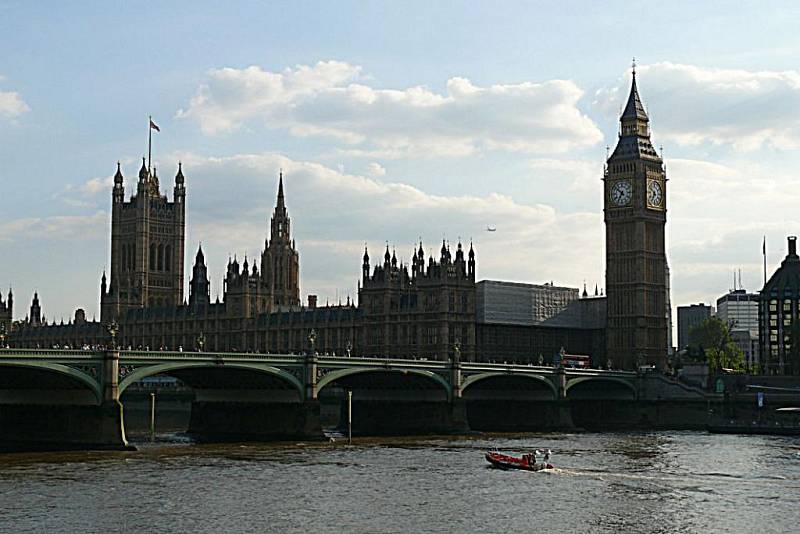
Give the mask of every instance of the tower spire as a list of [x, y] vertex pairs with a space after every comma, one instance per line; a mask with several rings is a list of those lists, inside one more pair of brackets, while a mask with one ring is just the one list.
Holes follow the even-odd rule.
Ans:
[[632, 67], [632, 79], [630, 93], [624, 110], [621, 116], [621, 120], [625, 122], [628, 120], [650, 121], [646, 113], [638, 92], [636, 80], [636, 65], [635, 58]]
[[282, 177], [282, 169], [280, 169], [279, 174], [279, 185], [277, 199], [277, 209], [281, 209], [285, 208], [285, 203], [283, 186]]

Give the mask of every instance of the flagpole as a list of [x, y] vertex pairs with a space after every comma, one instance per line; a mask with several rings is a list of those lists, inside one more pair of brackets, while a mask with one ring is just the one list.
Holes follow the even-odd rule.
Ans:
[[152, 118], [153, 117], [149, 116], [148, 129], [149, 134], [148, 135], [148, 174], [150, 173], [151, 165], [151, 156], [152, 134]]
[[764, 236], [762, 248], [763, 258], [763, 270], [764, 286], [766, 286], [767, 278], [766, 254], [766, 237]]

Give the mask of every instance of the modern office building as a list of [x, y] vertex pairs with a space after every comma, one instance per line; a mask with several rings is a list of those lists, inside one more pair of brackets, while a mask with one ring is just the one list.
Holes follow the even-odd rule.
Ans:
[[680, 306], [677, 308], [678, 322], [678, 350], [682, 350], [686, 349], [690, 342], [689, 337], [691, 329], [700, 324], [712, 315], [712, 306], [700, 303], [687, 306]]

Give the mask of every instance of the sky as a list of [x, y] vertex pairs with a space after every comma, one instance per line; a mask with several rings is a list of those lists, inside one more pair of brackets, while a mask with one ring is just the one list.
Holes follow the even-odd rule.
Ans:
[[0, 15], [0, 288], [14, 287], [15, 318], [24, 318], [35, 290], [47, 319], [70, 319], [78, 306], [99, 317], [99, 277], [109, 267], [111, 179], [120, 160], [128, 197], [133, 191], [142, 155], [147, 152], [148, 115], [162, 128], [153, 138], [153, 162], [169, 198], [178, 161], [182, 161], [187, 190], [186, 285], [198, 243], [202, 241], [216, 297], [229, 256], [259, 257], [267, 236], [279, 169], [283, 168], [287, 203], [300, 256], [301, 297], [316, 293], [322, 303], [355, 296], [365, 242], [373, 258], [381, 257], [387, 242], [405, 262], [421, 237], [426, 251], [438, 251], [443, 239], [476, 246], [478, 278], [603, 288], [605, 264], [602, 177], [606, 148], [616, 143], [619, 110], [629, 92], [631, 59], [636, 56], [638, 89], [650, 117], [654, 145], [662, 147], [667, 169], [667, 242], [673, 306], [714, 301], [732, 288], [736, 269], [746, 290], [759, 290], [763, 282], [761, 242], [766, 236], [770, 273], [786, 254], [785, 236], [800, 233], [800, 86], [798, 20], [800, 4], [789, 2], [381, 2], [33, 2], [1, 0]]

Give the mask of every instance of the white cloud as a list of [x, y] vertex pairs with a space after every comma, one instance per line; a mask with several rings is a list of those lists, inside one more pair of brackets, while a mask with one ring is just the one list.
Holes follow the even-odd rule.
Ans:
[[376, 162], [371, 162], [367, 167], [367, 172], [370, 176], [377, 177], [383, 176], [386, 174], [386, 170], [383, 166]]
[[207, 135], [229, 131], [246, 124], [260, 123], [269, 128], [282, 128], [297, 136], [325, 136], [344, 144], [353, 156], [361, 154], [371, 157], [429, 156], [434, 155], [461, 156], [487, 150], [500, 150], [539, 153], [563, 152], [596, 144], [603, 139], [597, 125], [576, 107], [583, 91], [571, 81], [558, 80], [478, 87], [465, 78], [454, 77], [448, 80], [446, 93], [440, 94], [421, 86], [398, 89], [373, 88], [360, 78], [361, 67], [334, 61], [327, 61], [272, 73], [255, 66], [242, 69], [227, 68], [212, 70], [186, 109], [178, 111], [179, 118], [196, 120]]
[[[753, 150], [763, 147], [791, 150], [800, 147], [800, 74], [797, 70], [781, 71], [754, 71], [698, 67], [691, 65], [663, 62], [637, 67], [639, 90], [653, 122], [654, 130], [661, 141], [673, 141], [684, 146], [711, 145], [724, 145], [743, 150]], [[594, 103], [609, 117], [616, 115], [620, 104], [624, 104], [627, 93], [627, 84], [625, 90], [618, 87], [597, 90]]]
[[[30, 111], [30, 108], [26, 102], [21, 98], [18, 92], [8, 91], [0, 91], [0, 119], [13, 119], [17, 118], [21, 115]], [[4, 77], [0, 76], [0, 81], [4, 80]]]
[[69, 216], [63, 215], [44, 217], [35, 217], [12, 219], [0, 224], [0, 242], [27, 242], [33, 240], [91, 240], [106, 234], [109, 223], [108, 214], [104, 211], [98, 211], [94, 214]]
[[[359, 275], [364, 241], [368, 242], [373, 262], [382, 256], [386, 240], [395, 247], [400, 261], [408, 261], [414, 245], [421, 236], [427, 252], [438, 254], [444, 236], [454, 249], [459, 236], [466, 247], [471, 237], [475, 242], [480, 277], [544, 282], [549, 280], [578, 286], [584, 278], [601, 284], [603, 244], [602, 213], [562, 213], [544, 204], [522, 205], [505, 195], [433, 195], [403, 183], [386, 183], [370, 177], [344, 173], [316, 163], [297, 161], [275, 154], [247, 154], [218, 158], [180, 153], [187, 181], [188, 235], [187, 246], [189, 257], [193, 259], [196, 243], [202, 240], [215, 286], [220, 279], [229, 254], [237, 254], [240, 260], [246, 252], [251, 261], [262, 249], [274, 203], [278, 169], [283, 168], [286, 200], [292, 221], [292, 230], [301, 254], [301, 278], [304, 293], [310, 292], [333, 298], [335, 292], [354, 291]], [[484, 232], [487, 225], [497, 226], [497, 232]]]

